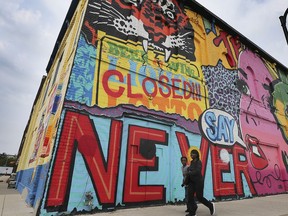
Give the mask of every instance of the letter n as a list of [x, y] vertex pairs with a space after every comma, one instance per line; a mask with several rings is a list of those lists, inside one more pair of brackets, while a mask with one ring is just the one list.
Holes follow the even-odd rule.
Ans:
[[122, 135], [122, 121], [111, 120], [110, 132], [108, 132], [109, 141], [108, 145], [107, 162], [104, 158], [100, 141], [93, 122], [88, 115], [67, 111], [65, 115], [57, 149], [55, 160], [52, 170], [46, 203], [47, 210], [60, 209], [62, 210], [67, 208], [70, 188], [73, 171], [75, 156], [74, 157], [77, 148], [82, 155], [92, 182], [100, 204], [115, 205], [116, 189], [118, 178], [118, 173], [120, 152]]

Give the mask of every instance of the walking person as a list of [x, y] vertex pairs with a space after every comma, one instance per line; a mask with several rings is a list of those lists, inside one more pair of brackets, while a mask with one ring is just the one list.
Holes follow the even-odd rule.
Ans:
[[187, 175], [187, 171], [189, 166], [187, 163], [188, 159], [187, 161], [187, 157], [183, 156], [182, 155], [181, 160], [182, 165], [181, 167], [183, 178], [183, 180], [181, 186], [184, 187], [185, 191], [185, 200], [184, 198], [187, 208], [185, 212], [189, 212], [188, 207], [188, 185], [185, 185], [185, 180]]
[[197, 200], [209, 208], [211, 216], [215, 214], [215, 204], [209, 201], [204, 197], [203, 196], [204, 184], [204, 180], [201, 172], [202, 168], [202, 163], [199, 157], [199, 152], [196, 150], [192, 150], [190, 154], [192, 159], [192, 160], [188, 169], [187, 178], [189, 178], [188, 187], [188, 206], [189, 212], [190, 213], [185, 216], [195, 216], [198, 207], [194, 199], [194, 194], [196, 193]]

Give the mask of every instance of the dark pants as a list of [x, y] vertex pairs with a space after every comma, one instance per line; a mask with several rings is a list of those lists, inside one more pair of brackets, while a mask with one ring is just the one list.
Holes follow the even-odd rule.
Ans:
[[189, 187], [185, 186], [185, 201], [187, 208], [188, 209], [189, 209], [188, 200], [188, 188]]
[[191, 182], [188, 186], [188, 204], [189, 214], [191, 215], [195, 215], [196, 213], [197, 208], [198, 208], [194, 198], [194, 194], [196, 193], [196, 196], [197, 200], [203, 204], [210, 209], [213, 207], [212, 203], [205, 198], [203, 197], [203, 193], [204, 185], [203, 181], [199, 181], [195, 182]]

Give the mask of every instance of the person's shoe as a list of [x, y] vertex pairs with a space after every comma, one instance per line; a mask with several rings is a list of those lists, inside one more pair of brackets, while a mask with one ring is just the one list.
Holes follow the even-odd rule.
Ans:
[[188, 213], [190, 214], [186, 214], [186, 216], [198, 216], [196, 214], [192, 214]]
[[216, 204], [212, 203], [212, 207], [210, 209], [210, 214], [213, 215], [216, 213], [215, 205]]

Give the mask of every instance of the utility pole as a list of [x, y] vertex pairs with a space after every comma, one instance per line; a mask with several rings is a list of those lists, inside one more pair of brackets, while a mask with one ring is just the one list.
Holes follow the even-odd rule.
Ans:
[[284, 15], [279, 17], [281, 24], [281, 25], [283, 29], [287, 44], [288, 44], [288, 35], [287, 24], [287, 20], [288, 8], [287, 8], [284, 14]]

